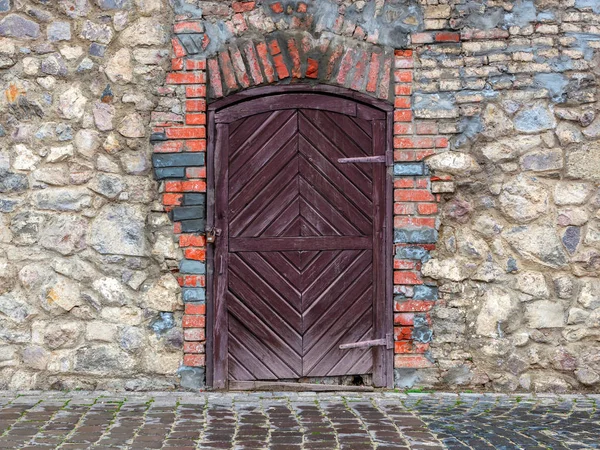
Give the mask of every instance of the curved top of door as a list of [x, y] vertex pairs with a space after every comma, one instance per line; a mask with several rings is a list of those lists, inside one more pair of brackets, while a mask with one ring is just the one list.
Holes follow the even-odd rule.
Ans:
[[233, 94], [209, 105], [208, 110], [213, 114], [216, 123], [230, 123], [246, 117], [270, 111], [289, 109], [314, 109], [335, 112], [368, 120], [384, 120], [387, 114], [393, 112], [393, 105], [385, 101], [377, 99], [361, 93], [338, 87], [321, 85], [285, 85], [260, 87]]

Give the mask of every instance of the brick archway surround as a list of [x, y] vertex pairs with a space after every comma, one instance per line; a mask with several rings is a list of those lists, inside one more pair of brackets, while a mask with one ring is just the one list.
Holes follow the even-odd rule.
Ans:
[[[172, 69], [160, 91], [161, 96], [181, 99], [184, 106], [181, 114], [158, 112], [153, 113], [153, 159], [156, 179], [160, 181], [162, 202], [174, 223], [174, 232], [183, 253], [177, 273], [185, 306], [183, 319], [184, 337], [184, 368], [203, 378], [206, 359], [206, 292], [206, 241], [205, 237], [206, 195], [207, 103], [250, 87], [278, 84], [301, 83], [337, 85], [378, 98], [394, 103], [394, 261], [394, 303], [395, 369], [434, 367], [434, 362], [428, 350], [432, 337], [430, 312], [438, 298], [437, 287], [421, 278], [421, 265], [435, 247], [439, 194], [434, 192], [447, 181], [431, 177], [423, 159], [448, 147], [448, 137], [440, 135], [435, 120], [414, 120], [412, 106], [413, 80], [413, 50], [387, 50], [376, 45], [362, 42], [350, 47], [352, 40], [346, 40], [346, 47], [312, 47], [310, 41], [298, 35], [277, 32], [260, 39], [231, 44], [215, 56], [203, 60], [187, 53], [180, 34], [173, 38]], [[198, 23], [180, 22], [175, 25], [175, 33], [198, 32]]]

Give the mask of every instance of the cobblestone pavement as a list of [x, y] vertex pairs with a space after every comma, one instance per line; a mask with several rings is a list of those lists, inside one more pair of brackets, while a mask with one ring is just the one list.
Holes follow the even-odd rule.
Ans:
[[156, 449], [264, 449], [281, 450], [310, 449], [391, 449], [565, 449], [600, 448], [600, 414], [596, 407], [600, 396], [546, 396], [542, 397], [462, 394], [401, 394], [389, 392], [368, 394], [254, 393], [144, 393], [35, 392], [17, 393], [0, 392], [0, 449]]

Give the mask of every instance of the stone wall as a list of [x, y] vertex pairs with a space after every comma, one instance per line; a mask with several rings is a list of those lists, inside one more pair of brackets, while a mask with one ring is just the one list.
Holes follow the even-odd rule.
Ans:
[[98, 0], [46, 1], [0, 0], [0, 179], [0, 268], [0, 371], [0, 388], [109, 388], [148, 389], [203, 386], [205, 363], [205, 194], [206, 106], [213, 100], [253, 86], [296, 83], [330, 83], [394, 102], [395, 371], [397, 387], [543, 391], [597, 390], [600, 385], [600, 190], [600, 118], [596, 119], [600, 37], [600, 3], [587, 0], [437, 0], [322, 0], [300, 1]]
[[[54, 388], [167, 389], [177, 386], [183, 343], [181, 320], [183, 309], [179, 286], [172, 272], [180, 253], [173, 241], [172, 224], [157, 199], [158, 187], [151, 173], [150, 117], [153, 111], [168, 102], [158, 97], [171, 62], [170, 34], [173, 12], [165, 0], [77, 0], [38, 1], [4, 0], [0, 4], [0, 210], [0, 389]], [[177, 100], [167, 108], [178, 109]]]

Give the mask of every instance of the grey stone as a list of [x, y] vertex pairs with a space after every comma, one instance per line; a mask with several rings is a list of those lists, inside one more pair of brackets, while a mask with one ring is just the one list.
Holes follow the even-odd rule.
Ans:
[[44, 344], [49, 348], [53, 350], [67, 348], [73, 348], [78, 344], [83, 333], [83, 328], [79, 322], [69, 321], [71, 322], [53, 323], [49, 323], [44, 330], [43, 336]]
[[145, 126], [143, 118], [137, 113], [132, 113], [123, 118], [123, 120], [118, 124], [117, 131], [122, 135], [129, 138], [140, 138], [145, 136]]
[[464, 153], [456, 152], [444, 152], [430, 157], [425, 161], [431, 170], [447, 173], [454, 175], [458, 175], [480, 171], [481, 169], [473, 157]]
[[123, 284], [118, 279], [111, 277], [103, 277], [93, 281], [92, 286], [93, 288], [103, 299], [102, 303], [106, 305], [115, 306], [123, 306], [129, 303], [131, 299], [127, 290]]
[[180, 382], [180, 386], [185, 389], [195, 390], [199, 390], [205, 387], [205, 367], [189, 367], [183, 366], [178, 369], [177, 373], [181, 378]]
[[552, 129], [556, 127], [556, 121], [553, 114], [545, 104], [536, 104], [532, 106], [521, 110], [515, 117], [514, 121], [516, 130], [521, 132], [530, 133], [538, 133], [547, 130]]
[[504, 231], [502, 235], [516, 252], [523, 257], [531, 261], [550, 267], [557, 268], [567, 266], [567, 258], [560, 241], [556, 233], [556, 229], [548, 225], [530, 225], [510, 228]]
[[10, 227], [11, 232], [14, 234], [14, 243], [25, 245], [29, 245], [37, 242], [40, 230], [45, 220], [45, 216], [41, 214], [29, 211], [19, 213], [13, 216], [11, 220]]
[[150, 327], [156, 334], [158, 336], [162, 335], [175, 326], [174, 316], [172, 312], [159, 312], [158, 316], [150, 323]]
[[71, 30], [69, 22], [56, 21], [51, 23], [47, 26], [47, 36], [50, 41], [67, 41], [71, 39]]
[[570, 123], [566, 122], [561, 122], [558, 126], [556, 130], [556, 134], [558, 138], [561, 145], [565, 146], [570, 144], [582, 142], [583, 138], [581, 131], [574, 125]]
[[544, 185], [534, 178], [520, 175], [516, 177], [508, 180], [503, 184], [499, 199], [501, 210], [508, 216], [518, 222], [523, 223], [529, 222], [538, 218], [546, 214], [548, 210], [548, 194]]
[[47, 249], [56, 251], [64, 255], [70, 255], [78, 252], [86, 248], [86, 235], [88, 223], [85, 219], [73, 215], [61, 214], [52, 217], [46, 222], [39, 235], [41, 246]]
[[115, 109], [112, 105], [105, 103], [99, 102], [95, 102], [92, 110], [95, 123], [97, 128], [102, 131], [109, 131], [114, 128], [113, 124], [113, 120], [115, 115]]
[[62, 94], [59, 98], [59, 104], [58, 109], [61, 116], [67, 119], [82, 119], [87, 101], [86, 97], [83, 94], [79, 85], [77, 84], [71, 87]]
[[501, 108], [493, 104], [488, 104], [482, 115], [484, 126], [484, 131], [481, 133], [486, 137], [494, 139], [509, 134], [513, 129], [513, 125], [511, 120]]
[[586, 368], [579, 368], [574, 372], [578, 381], [583, 384], [589, 386], [597, 385], [600, 380], [600, 375], [596, 372], [590, 369]]
[[541, 329], [546, 328], [559, 328], [565, 326], [565, 312], [561, 303], [548, 300], [542, 300], [526, 304], [525, 309], [525, 317], [529, 327]]
[[600, 142], [591, 142], [574, 148], [570, 148], [566, 153], [566, 174], [569, 178], [593, 181], [600, 181]]
[[42, 60], [41, 67], [41, 71], [46, 74], [50, 75], [63, 76], [67, 76], [68, 70], [64, 58], [58, 53], [53, 53], [48, 56]]
[[463, 364], [458, 366], [450, 368], [443, 377], [443, 381], [449, 385], [453, 386], [458, 385], [468, 385], [473, 378], [473, 374], [470, 367]]
[[83, 304], [78, 283], [68, 278], [59, 275], [53, 283], [48, 286], [45, 294], [45, 298], [42, 299], [42, 305], [45, 309], [54, 313], [70, 312], [74, 308]]
[[581, 238], [581, 230], [579, 227], [575, 227], [571, 226], [566, 229], [562, 237], [563, 244], [567, 250], [571, 255], [575, 253], [580, 242]]
[[575, 182], [560, 182], [556, 184], [554, 191], [554, 200], [555, 204], [560, 206], [567, 205], [579, 205], [583, 204], [593, 191], [593, 186], [587, 183]]
[[553, 171], [562, 169], [563, 165], [563, 153], [561, 149], [545, 149], [528, 153], [521, 157], [520, 161], [521, 167], [524, 171]]
[[582, 281], [582, 287], [578, 298], [578, 302], [584, 307], [589, 309], [593, 309], [600, 308], [600, 280], [592, 278], [583, 278]]
[[116, 198], [126, 187], [126, 185], [121, 176], [99, 173], [94, 178], [89, 185], [90, 189], [110, 199]]
[[9, 14], [0, 21], [0, 36], [12, 37], [24, 39], [37, 39], [40, 35], [40, 27], [36, 22], [15, 14]]
[[24, 295], [19, 291], [13, 291], [0, 296], [0, 314], [4, 315], [14, 322], [19, 323], [23, 323], [30, 320], [31, 318], [35, 317], [36, 313], [35, 309], [30, 305]]
[[155, 283], [148, 289], [143, 298], [143, 305], [158, 311], [174, 311], [182, 308], [183, 306], [180, 295], [181, 290], [179, 284], [176, 279], [172, 274], [165, 274]]
[[572, 280], [569, 276], [565, 275], [557, 275], [553, 278], [554, 288], [557, 296], [562, 299], [568, 299], [572, 297], [574, 292], [574, 285]]
[[114, 83], [125, 84], [131, 82], [133, 79], [133, 66], [131, 58], [131, 54], [129, 50], [125, 48], [122, 48], [115, 53], [106, 63], [105, 72], [109, 79]]
[[87, 40], [104, 44], [108, 44], [112, 40], [113, 34], [111, 28], [107, 25], [99, 24], [86, 20], [82, 25], [80, 33], [80, 37]]
[[96, 346], [86, 346], [78, 349], [75, 356], [74, 367], [74, 371], [87, 373], [95, 375], [105, 375], [114, 373], [127, 374], [131, 373], [135, 367], [135, 360], [127, 353], [107, 345], [100, 345]]
[[41, 191], [34, 194], [34, 202], [39, 209], [62, 211], [79, 211], [91, 205], [91, 197], [87, 188], [73, 187], [67, 188], [49, 188]]
[[467, 260], [463, 258], [453, 258], [449, 259], [432, 259], [423, 264], [422, 269], [422, 275], [436, 279], [444, 279], [452, 281], [461, 281], [467, 279], [476, 266], [475, 266]]
[[544, 274], [540, 272], [530, 271], [523, 271], [516, 274], [515, 279], [516, 279], [516, 283], [515, 287], [520, 291], [530, 295], [536, 298], [547, 298], [549, 295], [549, 291], [545, 279]]
[[26, 191], [29, 187], [29, 182], [26, 174], [14, 173], [4, 170], [0, 170], [0, 193], [16, 193]]
[[134, 352], [141, 348], [144, 344], [145, 337], [144, 333], [140, 328], [129, 326], [125, 326], [122, 330], [118, 341], [121, 348], [129, 352]]
[[131, 0], [95, 0], [95, 3], [103, 10], [116, 10], [129, 9], [131, 6]]
[[23, 364], [37, 370], [45, 370], [47, 367], [50, 355], [43, 347], [37, 346], [29, 346], [24, 349], [22, 353]]
[[131, 47], [144, 46], [159, 46], [164, 44], [167, 42], [168, 36], [164, 26], [158, 18], [154, 17], [151, 18], [143, 17], [138, 19], [134, 22], [122, 32], [119, 37], [119, 41], [122, 45]]
[[490, 337], [502, 337], [506, 326], [515, 328], [519, 325], [517, 320], [519, 308], [517, 299], [506, 290], [497, 286], [491, 285], [488, 290], [484, 293], [482, 307], [477, 316], [476, 325], [476, 330], [478, 335]]
[[89, 236], [89, 241], [95, 250], [103, 254], [112, 254], [136, 256], [145, 256], [147, 252], [146, 250], [145, 229], [145, 217], [144, 213], [140, 207], [124, 205], [107, 205], [100, 212], [92, 222], [91, 230]]
[[6, 12], [10, 11], [11, 5], [11, 0], [0, 0], [0, 12]]
[[83, 156], [87, 158], [92, 158], [100, 145], [100, 137], [98, 132], [94, 130], [83, 129], [78, 131], [75, 136], [75, 140], [74, 141], [77, 152]]

